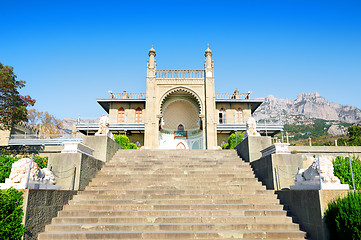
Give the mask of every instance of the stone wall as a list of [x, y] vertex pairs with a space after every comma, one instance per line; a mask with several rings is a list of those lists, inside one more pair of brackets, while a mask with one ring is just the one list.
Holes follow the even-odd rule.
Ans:
[[10, 131], [8, 130], [0, 130], [0, 146], [8, 146], [9, 141], [10, 137]]
[[50, 154], [49, 156], [48, 167], [52, 169], [56, 180], [56, 184], [61, 186], [61, 190], [84, 190], [85, 188], [91, 180], [101, 168], [105, 163], [91, 156], [81, 153], [57, 153], [55, 154]]
[[307, 156], [320, 155], [329, 155], [337, 157], [338, 156], [347, 156], [347, 155], [355, 153], [356, 155], [361, 156], [361, 146], [289, 146], [289, 150], [292, 151], [299, 153], [297, 154], [302, 154]]
[[36, 154], [42, 157], [49, 156], [49, 154], [56, 153], [60, 153], [61, 151], [64, 147], [59, 145], [50, 145], [46, 146], [32, 145], [27, 145], [23, 146], [17, 145], [11, 145], [9, 146], [0, 146], [0, 150], [5, 150], [6, 153], [9, 153], [15, 155], [25, 155]]
[[289, 208], [293, 216], [297, 217], [302, 229], [307, 232], [310, 238], [314, 240], [325, 240], [329, 239], [328, 230], [324, 222], [324, 213], [328, 207], [328, 203], [335, 199], [339, 197], [343, 197], [347, 195], [349, 191], [347, 190], [282, 190], [276, 192], [282, 204], [286, 204]]
[[266, 186], [266, 188], [271, 190], [278, 189], [276, 190], [285, 189], [289, 189], [291, 185], [294, 185], [295, 177], [299, 169], [304, 168], [303, 163], [305, 159], [302, 155], [296, 154], [272, 154], [251, 162], [251, 165], [257, 178]]
[[77, 192], [76, 191], [52, 190], [41, 190], [27, 189], [23, 190], [23, 194], [24, 198], [23, 207], [24, 214], [23, 219], [23, 223], [27, 229], [23, 237], [24, 240], [36, 240], [39, 233], [45, 231], [45, 225], [49, 224], [53, 218], [57, 216], [58, 211], [62, 210], [63, 206], [68, 203]]
[[95, 158], [105, 162], [109, 161], [118, 150], [121, 149], [119, 143], [118, 145], [115, 141], [110, 138], [106, 136], [84, 136], [83, 139], [83, 144], [93, 149], [94, 149], [93, 155], [94, 157]]
[[239, 156], [245, 161], [248, 162], [252, 162], [259, 159], [262, 155], [260, 151], [265, 148], [271, 145], [272, 143], [271, 137], [267, 136], [248, 136], [248, 137], [235, 147]]

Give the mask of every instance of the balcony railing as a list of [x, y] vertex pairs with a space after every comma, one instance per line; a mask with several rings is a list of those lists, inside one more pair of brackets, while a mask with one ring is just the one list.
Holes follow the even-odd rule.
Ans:
[[187, 132], [188, 131], [174, 131], [174, 138], [187, 138], [188, 137]]
[[129, 93], [125, 91], [122, 93], [114, 93], [110, 92], [110, 98], [113, 99], [132, 99], [145, 100], [146, 98], [146, 93]]
[[216, 93], [215, 95], [215, 99], [218, 100], [224, 100], [241, 99], [250, 99], [250, 92], [246, 93]]
[[204, 70], [156, 70], [156, 78], [159, 79], [204, 79]]

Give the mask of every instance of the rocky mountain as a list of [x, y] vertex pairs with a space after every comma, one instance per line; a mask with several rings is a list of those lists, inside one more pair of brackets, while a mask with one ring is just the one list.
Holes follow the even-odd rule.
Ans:
[[342, 105], [330, 102], [316, 92], [310, 94], [302, 93], [297, 96], [297, 99], [293, 100], [277, 98], [272, 95], [269, 96], [264, 99], [264, 103], [259, 107], [255, 113], [255, 117], [258, 119], [281, 119], [284, 123], [291, 124], [307, 124], [307, 122], [314, 118], [321, 119], [352, 123], [356, 123], [361, 121], [361, 109], [354, 106], [346, 105]]

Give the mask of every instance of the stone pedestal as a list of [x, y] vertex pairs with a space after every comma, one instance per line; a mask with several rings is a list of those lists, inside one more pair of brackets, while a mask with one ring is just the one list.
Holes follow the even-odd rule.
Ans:
[[261, 150], [262, 156], [263, 157], [273, 154], [289, 154], [291, 153], [289, 149], [288, 148], [289, 144], [287, 143], [275, 143]]
[[0, 184], [0, 189], [2, 190], [7, 189], [12, 187], [19, 190], [24, 189], [40, 189], [45, 190], [43, 189], [54, 190], [60, 190], [62, 186], [58, 185], [54, 185], [38, 182], [32, 181], [30, 180], [28, 184], [28, 186], [26, 186], [26, 182], [16, 183], [12, 183], [11, 184], [10, 179], [6, 179], [5, 182], [5, 183]]
[[267, 136], [249, 136], [243, 140], [242, 141], [242, 142], [235, 147], [239, 156], [245, 161], [248, 162], [252, 162], [261, 158], [262, 157], [261, 150], [267, 148], [265, 147], [269, 147], [272, 143], [271, 137]]
[[63, 153], [82, 153], [91, 156], [93, 156], [93, 151], [95, 150], [81, 143], [77, 142], [64, 142], [64, 149], [60, 152]]
[[330, 183], [320, 183], [319, 179], [317, 179], [313, 181], [305, 181], [296, 185], [290, 186], [290, 189], [293, 190], [349, 190], [349, 186], [348, 184]]

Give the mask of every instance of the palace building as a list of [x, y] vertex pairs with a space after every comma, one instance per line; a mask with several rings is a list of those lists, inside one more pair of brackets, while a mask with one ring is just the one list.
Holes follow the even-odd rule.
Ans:
[[[149, 51], [149, 58], [147, 62], [146, 93], [129, 93], [125, 91], [121, 93], [110, 92], [110, 98], [96, 100], [109, 115], [109, 130], [114, 134], [126, 134], [132, 142], [136, 143], [139, 147], [143, 146], [148, 149], [214, 149], [226, 142], [231, 133], [246, 130], [246, 121], [261, 104], [263, 100], [251, 98], [251, 92], [241, 93], [236, 89], [233, 93], [215, 93], [214, 64], [212, 58], [212, 52], [208, 47], [205, 52], [204, 70], [157, 70], [156, 53], [153, 47]], [[263, 135], [273, 135], [283, 130], [283, 125], [278, 124], [270, 125], [257, 125], [257, 130]], [[88, 134], [94, 134], [98, 128], [98, 124], [87, 124], [77, 123], [77, 131]]]

